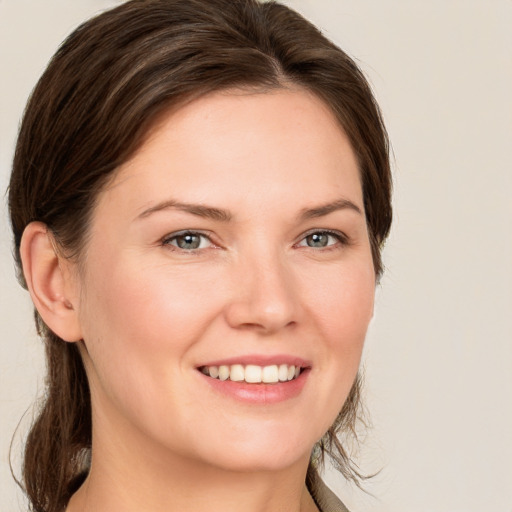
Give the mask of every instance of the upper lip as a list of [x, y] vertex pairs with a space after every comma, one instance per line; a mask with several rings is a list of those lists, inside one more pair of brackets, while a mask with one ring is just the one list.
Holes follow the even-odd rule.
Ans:
[[253, 354], [246, 354], [248, 355], [235, 356], [228, 358], [209, 361], [199, 365], [198, 368], [216, 366], [240, 364], [245, 366], [248, 365], [267, 366], [284, 364], [298, 366], [302, 368], [307, 368], [311, 367], [311, 362], [303, 358], [297, 356], [282, 354], [273, 355]]

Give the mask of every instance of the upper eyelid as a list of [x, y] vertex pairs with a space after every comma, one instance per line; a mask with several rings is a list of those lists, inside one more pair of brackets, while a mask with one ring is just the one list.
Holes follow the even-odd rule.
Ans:
[[311, 235], [309, 234], [320, 233], [325, 233], [329, 234], [342, 236], [346, 236], [343, 232], [335, 229], [325, 228], [313, 228], [308, 230], [300, 236], [305, 237]]
[[162, 237], [162, 241], [170, 240], [171, 239], [189, 234], [203, 236], [208, 239], [211, 240], [211, 234], [207, 231], [198, 230], [192, 229], [183, 229], [185, 230], [181, 230], [174, 232], [169, 233]]

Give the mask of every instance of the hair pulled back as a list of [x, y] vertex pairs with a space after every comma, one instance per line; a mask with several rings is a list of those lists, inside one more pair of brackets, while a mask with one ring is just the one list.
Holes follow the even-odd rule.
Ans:
[[[32, 93], [24, 115], [15, 152], [9, 192], [9, 203], [19, 280], [26, 287], [22, 273], [19, 247], [24, 228], [33, 220], [46, 224], [65, 255], [79, 262], [87, 243], [89, 223], [97, 195], [119, 166], [135, 152], [158, 117], [176, 105], [214, 91], [236, 88], [270, 89], [297, 86], [313, 92], [328, 105], [347, 134], [358, 159], [375, 272], [378, 278], [382, 269], [380, 251], [391, 224], [391, 184], [387, 135], [368, 83], [354, 62], [300, 15], [279, 3], [254, 0], [131, 0], [90, 20], [74, 31], [57, 51]], [[48, 371], [44, 401], [27, 439], [22, 481], [34, 512], [61, 512], [87, 474], [91, 444], [91, 409], [88, 382], [76, 343], [65, 343], [46, 326], [35, 311], [37, 329], [45, 345]], [[334, 425], [318, 445], [321, 460], [326, 450], [345, 477], [355, 480], [360, 476], [336, 434], [354, 430], [359, 400], [358, 379]]]

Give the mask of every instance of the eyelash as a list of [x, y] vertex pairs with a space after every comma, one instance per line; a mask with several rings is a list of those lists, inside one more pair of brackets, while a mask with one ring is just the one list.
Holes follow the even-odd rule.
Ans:
[[[174, 251], [191, 254], [200, 252], [205, 249], [200, 247], [191, 249], [184, 249], [172, 244], [172, 241], [188, 235], [193, 236], [198, 236], [209, 241], [214, 247], [215, 245], [208, 234], [198, 231], [186, 230], [175, 233], [173, 233], [163, 238], [161, 242], [163, 246], [169, 247]], [[304, 241], [309, 237], [313, 235], [327, 235], [336, 239], [338, 243], [333, 244], [318, 248], [324, 252], [339, 248], [338, 244], [344, 247], [350, 245], [350, 239], [342, 232], [330, 230], [323, 230], [315, 229], [304, 234], [297, 245]], [[298, 245], [305, 248], [315, 249], [314, 247]]]
[[[325, 247], [319, 248], [323, 251], [335, 250], [339, 248], [339, 246], [345, 247], [350, 245], [350, 240], [347, 235], [341, 232], [333, 230], [327, 230], [325, 229], [321, 230], [315, 229], [304, 234], [299, 243], [305, 240], [309, 237], [313, 235], [327, 235], [336, 239], [338, 243], [329, 245]], [[314, 249], [314, 247], [304, 246], [309, 248]]]
[[205, 248], [189, 249], [184, 249], [177, 246], [171, 243], [172, 241], [177, 239], [188, 235], [193, 236], [198, 236], [209, 241], [212, 245], [216, 245], [212, 241], [210, 237], [206, 234], [202, 232], [189, 230], [187, 230], [174, 233], [170, 234], [162, 239], [162, 245], [169, 247], [173, 250], [180, 252], [188, 253], [192, 253], [200, 251]]

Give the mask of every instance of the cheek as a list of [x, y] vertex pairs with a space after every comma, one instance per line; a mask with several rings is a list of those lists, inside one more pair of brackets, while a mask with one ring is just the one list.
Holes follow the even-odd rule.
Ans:
[[[350, 353], [353, 349], [356, 353], [361, 351], [368, 324], [373, 316], [375, 285], [375, 279], [371, 263], [364, 259], [353, 261], [334, 270], [327, 271], [322, 275], [317, 275], [315, 280], [309, 276], [309, 289], [307, 302], [314, 311], [310, 316], [316, 319], [319, 328], [323, 333], [326, 341], [332, 349]], [[311, 286], [315, 283], [320, 283], [316, 286]]]
[[318, 350], [322, 354], [315, 372], [323, 384], [316, 391], [315, 397], [318, 417], [323, 419], [320, 431], [325, 432], [334, 421], [347, 398], [359, 368], [362, 351], [368, 326], [373, 314], [375, 283], [372, 263], [365, 265], [364, 261], [342, 267], [337, 271], [324, 276], [317, 276], [317, 282], [324, 284], [310, 290], [308, 302], [312, 311], [309, 316], [316, 321], [315, 329], [320, 335], [322, 340], [318, 344]]
[[[168, 265], [141, 266], [140, 259], [130, 257], [111, 259], [104, 253], [99, 265], [90, 264], [84, 289], [82, 306], [80, 311], [87, 354], [86, 362], [94, 405], [98, 411], [107, 412], [113, 419], [120, 413], [129, 418], [132, 423], [138, 424], [141, 418], [153, 418], [155, 411], [167, 410], [171, 404], [179, 404], [184, 399], [179, 395], [180, 383], [190, 366], [190, 348], [199, 340], [216, 314], [215, 307], [221, 303], [215, 296], [216, 287], [206, 286], [203, 293], [198, 293], [206, 277], [199, 274], [171, 271]], [[151, 429], [156, 431], [160, 428], [156, 423]]]
[[113, 380], [109, 374], [115, 373], [115, 379], [123, 380], [122, 385], [128, 387], [129, 381], [136, 379], [148, 385], [158, 378], [167, 379], [171, 368], [176, 371], [190, 363], [188, 350], [197, 342], [218, 315], [218, 310], [222, 305], [221, 290], [214, 284], [219, 282], [219, 277], [210, 271], [207, 275], [199, 270], [186, 272], [166, 264], [141, 264], [144, 260], [128, 253], [124, 258], [110, 258], [104, 253], [99, 265], [91, 263], [84, 294], [82, 321], [85, 342], [98, 374], [105, 375], [105, 380]]
[[140, 258], [125, 257], [123, 261], [117, 258], [115, 265], [103, 265], [99, 268], [94, 268], [87, 283], [87, 306], [95, 310], [87, 312], [89, 317], [103, 318], [105, 326], [114, 333], [131, 332], [130, 338], [137, 334], [143, 337], [147, 343], [158, 340], [165, 343], [165, 333], [183, 329], [192, 329], [195, 323], [190, 318], [197, 318], [198, 311], [204, 311], [208, 306], [208, 296], [202, 293], [202, 276], [189, 272], [186, 276], [181, 272], [167, 265], [141, 265]]

